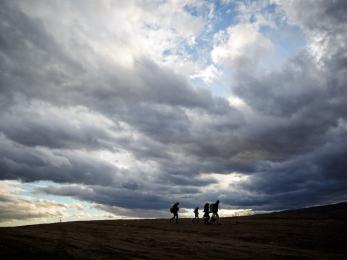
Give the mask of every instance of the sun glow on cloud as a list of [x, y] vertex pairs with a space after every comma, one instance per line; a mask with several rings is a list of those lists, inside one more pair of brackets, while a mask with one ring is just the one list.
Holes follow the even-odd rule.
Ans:
[[1, 86], [0, 91], [0, 193], [0, 225], [13, 225], [57, 221], [57, 216], [66, 219], [167, 217], [169, 204], [180, 200], [183, 216], [189, 217], [194, 206], [221, 199], [221, 214], [227, 216], [339, 201], [347, 198], [344, 172], [346, 148], [346, 68], [345, 55], [347, 46], [346, 5], [341, 1], [225, 1], [169, 0], [148, 1], [114, 0], [90, 1], [12, 1], [1, 2], [0, 43]]
[[43, 223], [48, 223], [83, 220], [98, 219], [113, 218], [114, 216], [98, 210], [91, 204], [71, 199], [66, 200], [62, 200], [53, 196], [47, 196], [47, 198], [42, 198], [42, 196], [35, 196], [35, 193], [29, 193], [26, 191], [27, 187], [19, 182], [15, 181], [0, 181], [0, 198], [2, 202], [0, 204], [0, 226], [12, 226], [32, 224]]
[[208, 191], [219, 190], [229, 190], [233, 188], [231, 187], [237, 187], [238, 182], [243, 182], [248, 180], [250, 178], [249, 177], [236, 172], [234, 173], [225, 174], [213, 173], [209, 173], [201, 174], [201, 179], [208, 178], [214, 178], [216, 181], [216, 183], [213, 183], [206, 187], [207, 192]]

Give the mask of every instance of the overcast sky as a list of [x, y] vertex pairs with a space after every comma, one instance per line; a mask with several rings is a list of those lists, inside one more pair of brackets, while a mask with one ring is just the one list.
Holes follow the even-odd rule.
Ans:
[[188, 217], [190, 208], [219, 199], [226, 215], [232, 209], [245, 209], [255, 211], [268, 211], [339, 202], [347, 199], [347, 0], [202, 1], [198, 0], [142, 1], [119, 0], [31, 1], [3, 0], [0, 6], [0, 226], [56, 221], [61, 217], [65, 220], [128, 217], [168, 217], [170, 204], [178, 200]]

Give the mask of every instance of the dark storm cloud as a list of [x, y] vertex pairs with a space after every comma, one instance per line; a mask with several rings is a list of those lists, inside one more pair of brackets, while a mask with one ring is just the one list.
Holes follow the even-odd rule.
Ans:
[[119, 126], [108, 121], [103, 118], [100, 122], [95, 122], [98, 116], [83, 108], [71, 109], [66, 109], [54, 107], [47, 103], [39, 102], [28, 103], [24, 100], [23, 103], [12, 107], [0, 114], [0, 120], [4, 123], [0, 125], [0, 130], [10, 139], [27, 146], [45, 146], [51, 148], [96, 148], [105, 147], [111, 150], [113, 147], [110, 141], [117, 138], [111, 135], [110, 128], [114, 131], [122, 131]]
[[[168, 70], [162, 69], [152, 62], [144, 58], [140, 58], [135, 62], [133, 71], [104, 60], [94, 60], [96, 64], [90, 67], [86, 64], [79, 64], [70, 53], [70, 46], [66, 48], [58, 42], [60, 35], [53, 35], [40, 20], [29, 16], [23, 12], [12, 1], [3, 1], [2, 8], [1, 42], [3, 47], [1, 51], [2, 81], [3, 94], [12, 96], [18, 92], [26, 97], [44, 99], [53, 103], [80, 103], [94, 109], [100, 109], [105, 113], [112, 114], [116, 111], [121, 112], [132, 113], [131, 105], [146, 105], [146, 103], [165, 104], [173, 106], [213, 108], [214, 103], [210, 93], [205, 90], [191, 87], [185, 78], [174, 74]], [[81, 57], [97, 55], [93, 49], [85, 42], [76, 42], [84, 46], [73, 50]], [[101, 62], [103, 66], [95, 66]], [[66, 95], [60, 95], [66, 90]], [[141, 111], [134, 111], [133, 113], [138, 113]], [[77, 38], [76, 41], [82, 40]]]
[[280, 70], [264, 76], [255, 77], [249, 72], [238, 73], [238, 81], [233, 90], [252, 107], [264, 115], [269, 116], [278, 123], [271, 125], [270, 131], [258, 135], [262, 147], [279, 156], [278, 160], [259, 162], [257, 169], [247, 182], [241, 185], [244, 191], [253, 192], [253, 197], [245, 194], [246, 202], [236, 196], [234, 200], [231, 195], [228, 203], [238, 205], [251, 205], [254, 199], [254, 208], [270, 210], [289, 207], [297, 207], [313, 204], [327, 203], [346, 199], [346, 163], [344, 163], [346, 155], [346, 127], [347, 103], [346, 88], [347, 84], [345, 55], [347, 47], [343, 44], [347, 39], [345, 9], [342, 13], [340, 8], [345, 8], [343, 1], [298, 2], [290, 4], [287, 11], [293, 16], [293, 20], [300, 24], [309, 37], [314, 37], [318, 32], [324, 36], [321, 44], [325, 43], [324, 55], [317, 60], [304, 51], [292, 59]]
[[[185, 186], [205, 186], [209, 184], [215, 183], [217, 182], [216, 180], [212, 178], [206, 179], [200, 179], [182, 176], [171, 176], [167, 179], [171, 182], [172, 182], [176, 185]], [[166, 178], [165, 180], [167, 180]]]
[[[341, 201], [346, 199], [345, 189], [347, 182], [345, 174], [345, 170], [347, 165], [344, 159], [347, 154], [347, 145], [345, 141], [326, 145], [320, 149], [308, 155], [295, 158], [293, 160], [283, 163], [278, 163], [274, 165], [266, 172], [260, 172], [253, 176], [250, 181], [242, 184], [243, 190], [256, 194], [260, 200], [263, 200], [263, 204], [254, 206], [259, 209], [271, 210], [286, 207], [294, 208], [304, 206], [308, 204], [328, 203], [332, 200]], [[242, 206], [242, 201], [237, 203]]]
[[309, 0], [311, 1], [294, 1], [289, 4], [289, 12], [292, 17], [302, 23], [306, 27], [311, 30], [329, 31], [332, 33], [339, 28], [338, 27], [342, 28], [346, 22], [347, 18], [346, 12], [347, 6], [346, 2], [342, 0], [331, 1], [327, 1], [321, 0], [315, 1]]
[[[227, 205], [267, 210], [337, 201], [346, 197], [347, 181], [345, 171], [347, 120], [347, 82], [346, 35], [345, 4], [341, 1], [323, 1], [312, 4], [304, 2], [288, 6], [286, 10], [291, 18], [299, 24], [307, 35], [319, 32], [325, 34], [325, 53], [319, 63], [305, 50], [291, 59], [281, 68], [274, 72], [259, 76], [237, 67], [233, 91], [252, 108], [253, 112], [243, 112], [232, 108], [224, 98], [215, 98], [208, 90], [192, 86], [186, 78], [160, 66], [145, 57], [138, 57], [131, 68], [118, 65], [99, 55], [93, 46], [77, 33], [82, 25], [77, 23], [73, 29], [58, 25], [75, 37], [65, 41], [47, 21], [24, 10], [14, 1], [3, 1], [1, 5], [0, 40], [0, 92], [0, 178], [28, 181], [49, 180], [59, 183], [83, 184], [74, 186], [41, 188], [41, 192], [74, 197], [104, 205], [133, 209], [162, 209], [175, 200], [180, 200], [187, 206], [194, 206], [197, 201], [220, 199]], [[233, 172], [244, 174], [249, 178], [228, 190], [204, 192], [204, 188], [218, 183], [215, 178], [201, 178], [200, 174], [221, 173], [226, 175]], [[128, 169], [95, 157], [92, 153], [101, 151], [126, 152], [133, 156]]]
[[[190, 122], [182, 108], [192, 109], [196, 108], [205, 109], [210, 112], [219, 114], [231, 109], [223, 99], [214, 99], [208, 91], [190, 86], [184, 77], [176, 75], [166, 69], [161, 69], [151, 61], [141, 58], [135, 62], [134, 68], [130, 70], [111, 63], [105, 60], [98, 60], [94, 62], [103, 62], [106, 66], [91, 68], [86, 65], [74, 66], [68, 53], [47, 30], [39, 20], [30, 17], [13, 6], [9, 7], [5, 5], [3, 11], [7, 14], [2, 17], [6, 22], [2, 29], [1, 34], [6, 41], [17, 43], [28, 42], [19, 46], [8, 44], [2, 52], [4, 57], [2, 61], [6, 70], [2, 71], [2, 82], [1, 86], [5, 88], [2, 92], [8, 98], [13, 98], [19, 95], [23, 99], [19, 102], [29, 102], [33, 99], [41, 99], [58, 106], [82, 105], [106, 115], [117, 121], [121, 120], [127, 122], [149, 136], [161, 142], [171, 142], [170, 138], [178, 139], [187, 136], [182, 142], [189, 138], [189, 132]], [[30, 122], [31, 126], [23, 127], [16, 125], [17, 131], [11, 133], [11, 121], [3, 131], [9, 137], [19, 142], [34, 145], [48, 145], [53, 147], [70, 144], [71, 145], [80, 138], [73, 135], [68, 131], [52, 125], [51, 130], [41, 126], [41, 132], [36, 128], [37, 122]], [[75, 50], [81, 57], [95, 54], [93, 50], [81, 48]], [[66, 143], [57, 137], [54, 144], [53, 135], [66, 135]], [[26, 37], [28, 30], [27, 26], [33, 27], [30, 37]], [[13, 11], [18, 20], [26, 20], [20, 23], [9, 14]], [[52, 51], [42, 46], [41, 41], [52, 48]], [[29, 114], [25, 114], [27, 121], [32, 121]], [[20, 129], [25, 129], [28, 133], [19, 133]], [[84, 137], [86, 133], [81, 133], [80, 139]], [[84, 68], [76, 72], [76, 67]], [[15, 100], [9, 105], [16, 105]], [[80, 143], [87, 142], [84, 138]], [[39, 137], [35, 139], [35, 133]]]
[[111, 187], [94, 186], [90, 186], [86, 188], [75, 186], [57, 187], [51, 186], [46, 187], [48, 188], [40, 188], [36, 191], [45, 192], [51, 194], [67, 196], [72, 196], [79, 199], [98, 203], [111, 206], [115, 205], [119, 207], [133, 209], [160, 209], [167, 208], [167, 205], [170, 205], [170, 201], [165, 197], [146, 192], [142, 192], [134, 190], [119, 189]]
[[[12, 100], [17, 95], [24, 95], [30, 98], [41, 97], [59, 98], [55, 93], [61, 91], [61, 86], [64, 81], [72, 78], [73, 74], [80, 73], [81, 66], [66, 55], [54, 38], [48, 33], [44, 26], [43, 22], [38, 19], [30, 18], [20, 11], [13, 1], [2, 1], [1, 5], [1, 18], [2, 22], [0, 26], [1, 62], [1, 84], [0, 86], [4, 102], [7, 103], [5, 98]], [[70, 76], [63, 69], [64, 67], [68, 67]]]
[[18, 179], [29, 182], [43, 180], [51, 180], [57, 182], [80, 183], [90, 184], [111, 185], [116, 182], [117, 176], [123, 172], [113, 165], [97, 159], [84, 153], [76, 152], [53, 151], [43, 148], [32, 148], [23, 146], [10, 141], [3, 136], [0, 136], [0, 171], [2, 179]]
[[127, 209], [127, 215], [130, 216], [139, 213], [138, 217], [143, 216], [147, 214], [151, 214], [151, 217], [159, 217], [154, 214], [155, 210], [161, 210], [165, 209], [165, 211], [178, 197], [182, 207], [194, 207], [203, 203], [204, 200], [198, 194], [196, 188], [188, 187], [168, 187], [171, 190], [163, 191], [159, 194], [154, 193], [157, 191], [153, 186], [151, 192], [131, 189], [120, 187], [121, 188], [97, 186], [96, 185], [90, 186], [67, 185], [58, 187], [51, 185], [45, 187], [37, 188], [34, 192], [51, 194], [63, 196], [70, 196], [81, 200], [93, 202], [110, 207], [115, 206], [123, 209]]

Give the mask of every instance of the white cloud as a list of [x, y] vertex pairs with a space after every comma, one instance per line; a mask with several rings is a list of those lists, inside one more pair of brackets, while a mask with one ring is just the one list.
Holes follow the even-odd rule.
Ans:
[[[87, 66], [98, 66], [98, 62], [93, 59], [93, 53], [101, 56], [105, 59], [126, 67], [132, 67], [137, 58], [144, 56], [160, 64], [164, 64], [178, 71], [184, 71], [181, 65], [192, 61], [189, 56], [181, 46], [185, 44], [192, 46], [195, 44], [195, 40], [204, 28], [206, 22], [203, 17], [192, 15], [184, 8], [188, 5], [198, 8], [206, 8], [198, 1], [137, 1], [106, 1], [87, 1], [81, 4], [77, 1], [53, 2], [40, 3], [24, 2], [19, 3], [24, 11], [31, 16], [43, 19], [51, 34], [64, 46], [71, 51], [71, 55], [79, 59], [83, 57]], [[68, 48], [77, 44], [80, 48]], [[165, 51], [171, 53], [164, 55]]]
[[233, 188], [235, 189], [237, 188], [237, 184], [243, 182], [247, 181], [250, 177], [243, 175], [236, 172], [231, 172], [233, 173], [225, 174], [211, 173], [207, 173], [201, 174], [201, 179], [208, 178], [213, 178], [218, 182], [209, 185], [209, 186], [203, 188], [209, 191], [213, 191], [218, 190], [222, 193], [229, 190]]
[[252, 109], [246, 104], [244, 100], [239, 97], [234, 95], [235, 96], [230, 96], [228, 97], [228, 101], [230, 105], [231, 106], [235, 108], [244, 112], [251, 112]]
[[251, 62], [252, 64], [256, 64], [261, 63], [262, 59], [266, 59], [273, 47], [271, 41], [262, 35], [253, 24], [239, 24], [238, 25], [230, 27], [224, 32], [216, 35], [215, 41], [216, 43], [211, 53], [212, 60], [217, 64], [229, 64], [241, 66], [246, 62]]
[[209, 84], [216, 80], [220, 75], [220, 71], [212, 64], [211, 64], [205, 68], [197, 73], [197, 74], [192, 75], [191, 78], [194, 79], [198, 78], [202, 80], [206, 83]]

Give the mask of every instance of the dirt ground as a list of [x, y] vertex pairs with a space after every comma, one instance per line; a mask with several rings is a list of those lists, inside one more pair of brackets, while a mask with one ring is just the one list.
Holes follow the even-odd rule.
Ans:
[[139, 259], [298, 259], [347, 259], [347, 217], [338, 215], [334, 216], [322, 216], [318, 214], [304, 214], [282, 213], [278, 214], [257, 215], [248, 217], [222, 218], [222, 225], [192, 224], [189, 219], [182, 219], [179, 224], [170, 224], [168, 220], [115, 220], [76, 222], [36, 225], [31, 226], [0, 228], [0, 259]]

